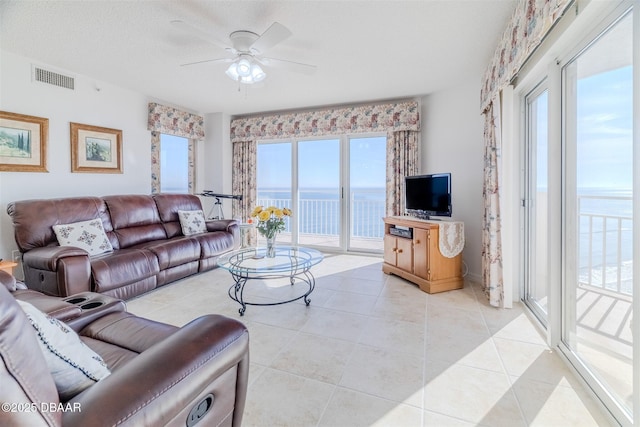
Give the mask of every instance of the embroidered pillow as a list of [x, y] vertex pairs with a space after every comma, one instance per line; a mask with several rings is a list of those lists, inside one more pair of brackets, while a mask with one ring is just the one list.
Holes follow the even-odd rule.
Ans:
[[60, 246], [74, 246], [85, 250], [91, 255], [97, 255], [114, 250], [105, 233], [101, 220], [99, 218], [90, 220], [78, 222], [70, 224], [54, 225], [53, 228]]
[[178, 214], [183, 234], [183, 235], [187, 236], [195, 234], [203, 233], [207, 231], [206, 224], [203, 211], [199, 210], [188, 211], [178, 210]]
[[77, 333], [64, 323], [45, 314], [29, 303], [17, 300], [35, 331], [39, 345], [42, 351], [57, 388], [61, 401], [66, 401], [110, 374], [108, 367], [101, 357], [81, 341]]

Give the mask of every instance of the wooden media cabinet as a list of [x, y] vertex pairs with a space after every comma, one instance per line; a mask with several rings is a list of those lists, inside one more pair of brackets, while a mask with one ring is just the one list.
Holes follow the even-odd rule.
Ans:
[[445, 257], [439, 250], [439, 228], [440, 221], [430, 221], [404, 216], [384, 217], [385, 228], [383, 273], [394, 274], [418, 285], [423, 292], [434, 293], [463, 288], [462, 263], [462, 252], [452, 258]]

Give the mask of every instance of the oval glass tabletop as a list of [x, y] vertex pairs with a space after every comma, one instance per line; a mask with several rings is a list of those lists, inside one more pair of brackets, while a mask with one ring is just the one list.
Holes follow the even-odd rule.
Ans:
[[271, 258], [266, 256], [266, 247], [245, 248], [233, 251], [222, 255], [217, 261], [218, 266], [229, 271], [233, 274], [248, 275], [252, 275], [257, 274], [261, 275], [289, 273], [302, 270], [307, 270], [312, 266], [317, 264], [323, 260], [323, 254], [317, 250], [298, 246], [275, 246], [275, 256]]

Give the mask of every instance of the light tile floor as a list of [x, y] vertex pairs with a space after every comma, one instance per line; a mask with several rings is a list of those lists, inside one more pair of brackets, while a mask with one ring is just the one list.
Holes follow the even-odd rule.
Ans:
[[[128, 302], [128, 310], [139, 315], [180, 326], [202, 314], [217, 313], [240, 319], [250, 330], [250, 381], [243, 426], [509, 426], [605, 426], [609, 423], [559, 357], [545, 345], [545, 341], [519, 305], [509, 311], [489, 307], [477, 284], [467, 282], [464, 289], [431, 295], [422, 292], [414, 285], [397, 277], [382, 274], [380, 258], [349, 255], [326, 255], [325, 260], [312, 270], [317, 280], [309, 308], [301, 302], [266, 307], [249, 306], [243, 318], [238, 315], [239, 304], [228, 298], [227, 291], [232, 282], [229, 272], [219, 269], [176, 282]], [[276, 280], [248, 284], [245, 299], [265, 302], [285, 296], [298, 288]]]

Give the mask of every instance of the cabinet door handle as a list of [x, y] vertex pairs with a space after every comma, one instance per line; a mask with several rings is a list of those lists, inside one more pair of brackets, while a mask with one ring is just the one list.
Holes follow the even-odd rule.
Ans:
[[420, 240], [416, 239], [415, 242], [415, 244], [420, 244]]
[[398, 253], [402, 253], [404, 251], [402, 249], [398, 249], [397, 251]]
[[398, 249], [397, 248], [393, 248], [393, 250], [395, 253]]

